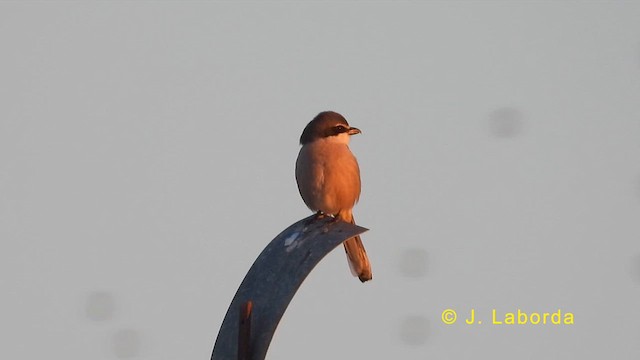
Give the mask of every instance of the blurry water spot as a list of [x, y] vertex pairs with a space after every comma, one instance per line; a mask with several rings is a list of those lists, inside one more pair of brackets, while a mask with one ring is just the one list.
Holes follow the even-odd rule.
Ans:
[[112, 345], [114, 354], [119, 358], [129, 358], [137, 356], [139, 354], [140, 346], [140, 337], [138, 331], [131, 329], [122, 329], [113, 334], [112, 341]]
[[514, 137], [520, 134], [523, 125], [522, 114], [519, 110], [511, 107], [502, 107], [504, 108], [499, 108], [493, 111], [489, 114], [489, 125], [491, 134], [497, 137], [504, 138], [509, 138]]
[[423, 277], [427, 274], [428, 255], [426, 251], [422, 249], [418, 248], [410, 248], [404, 250], [400, 257], [399, 266], [402, 275], [407, 277], [416, 278]]
[[89, 294], [86, 302], [85, 309], [86, 316], [91, 320], [96, 321], [102, 321], [111, 319], [113, 317], [115, 310], [115, 301], [114, 296], [107, 292], [93, 292]]
[[423, 316], [416, 315], [405, 318], [401, 324], [400, 331], [400, 338], [405, 344], [414, 346], [419, 345], [425, 344], [428, 336], [429, 326], [429, 322], [427, 318]]

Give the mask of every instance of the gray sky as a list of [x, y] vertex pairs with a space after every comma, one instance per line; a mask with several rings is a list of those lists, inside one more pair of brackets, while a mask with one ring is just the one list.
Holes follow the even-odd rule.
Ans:
[[[0, 3], [0, 309], [0, 358], [134, 359], [207, 359], [228, 305], [246, 271], [265, 245], [289, 224], [310, 214], [297, 193], [293, 171], [301, 130], [320, 110], [336, 110], [364, 132], [351, 142], [362, 169], [363, 193], [354, 213], [359, 224], [372, 229], [362, 237], [373, 265], [374, 281], [363, 285], [350, 275], [342, 249], [336, 250], [320, 263], [294, 298], [273, 340], [268, 356], [272, 359], [426, 359], [511, 358], [538, 359], [637, 359], [640, 355], [640, 221], [640, 4], [632, 2], [400, 2], [268, 2], [5, 2]], [[488, 325], [492, 308], [500, 315], [517, 311], [574, 313], [575, 325]], [[440, 313], [449, 308], [459, 311], [457, 324], [444, 325]], [[464, 325], [471, 308], [486, 324]]]

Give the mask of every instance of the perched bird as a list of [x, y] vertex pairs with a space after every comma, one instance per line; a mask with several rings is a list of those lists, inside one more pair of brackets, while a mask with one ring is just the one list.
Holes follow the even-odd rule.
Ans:
[[[304, 129], [300, 139], [301, 148], [297, 159], [295, 172], [298, 188], [304, 202], [311, 210], [332, 216], [343, 221], [355, 224], [352, 209], [359, 198], [361, 190], [361, 183], [359, 165], [349, 148], [350, 136], [361, 133], [358, 128], [351, 127], [343, 116], [335, 112], [327, 111], [318, 114]], [[371, 265], [359, 235], [344, 241], [344, 246], [352, 273], [364, 282], [372, 279]]]

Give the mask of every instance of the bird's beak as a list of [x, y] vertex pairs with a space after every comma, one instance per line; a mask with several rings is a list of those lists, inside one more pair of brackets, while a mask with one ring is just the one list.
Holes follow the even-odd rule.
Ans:
[[361, 132], [361, 130], [357, 128], [353, 127], [350, 127], [348, 131], [348, 134], [351, 135], [360, 134]]

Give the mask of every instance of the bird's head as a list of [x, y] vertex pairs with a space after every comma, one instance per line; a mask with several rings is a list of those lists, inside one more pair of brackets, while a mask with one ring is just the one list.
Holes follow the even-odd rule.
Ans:
[[348, 144], [350, 136], [361, 133], [360, 129], [353, 127], [351, 127], [343, 116], [338, 113], [331, 111], [326, 111], [320, 113], [311, 121], [306, 126], [300, 138], [300, 144], [303, 145], [310, 143], [317, 140], [324, 139]]

